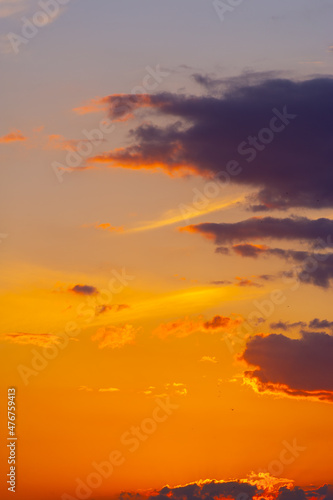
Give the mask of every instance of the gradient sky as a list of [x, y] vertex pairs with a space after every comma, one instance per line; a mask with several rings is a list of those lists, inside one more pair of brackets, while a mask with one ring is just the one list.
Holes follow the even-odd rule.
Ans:
[[[229, 1], [223, 20], [210, 0], [69, 1], [51, 2], [55, 11], [27, 39], [25, 27], [37, 18], [45, 2], [0, 0], [1, 113], [0, 138], [1, 171], [0, 232], [2, 322], [0, 336], [1, 372], [1, 498], [12, 498], [3, 478], [8, 471], [6, 441], [6, 400], [8, 387], [17, 387], [17, 500], [47, 500], [79, 498], [77, 488], [113, 450], [120, 450], [124, 462], [85, 497], [93, 500], [129, 497], [195, 500], [237, 498], [239, 484], [248, 497], [284, 500], [332, 499], [332, 490], [319, 488], [332, 482], [333, 320], [331, 305], [333, 280], [333, 180], [332, 169], [333, 64], [332, 0]], [[175, 409], [142, 438], [134, 452], [123, 436], [136, 426], [144, 426], [169, 399]], [[266, 137], [274, 116], [276, 128], [265, 145], [261, 142], [253, 160], [243, 152], [251, 136]], [[242, 171], [221, 183], [217, 176], [234, 159]], [[195, 486], [177, 492], [173, 487], [191, 483]], [[288, 448], [296, 442], [301, 450], [292, 454]], [[292, 117], [282, 119], [284, 106]]]

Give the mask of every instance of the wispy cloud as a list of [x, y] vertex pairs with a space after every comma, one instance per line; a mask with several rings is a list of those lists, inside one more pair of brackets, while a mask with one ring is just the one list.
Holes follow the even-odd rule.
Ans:
[[96, 332], [91, 338], [93, 342], [98, 342], [98, 347], [101, 349], [108, 347], [113, 349], [122, 347], [128, 344], [134, 343], [135, 338], [140, 328], [136, 328], [131, 325], [127, 324], [122, 326], [112, 326], [103, 327], [99, 328]]

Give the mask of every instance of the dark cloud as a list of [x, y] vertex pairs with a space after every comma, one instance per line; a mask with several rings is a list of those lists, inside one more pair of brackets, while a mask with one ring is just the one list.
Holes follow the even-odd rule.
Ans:
[[277, 278], [273, 275], [263, 274], [264, 275], [260, 275], [259, 274], [258, 279], [260, 279], [264, 281], [273, 281]]
[[274, 500], [332, 500], [332, 486], [326, 485], [314, 490], [307, 490], [296, 486], [292, 487], [292, 481], [286, 480], [282, 481], [286, 486], [281, 486], [281, 482], [266, 474], [267, 486], [263, 486], [263, 476], [252, 479], [251, 483], [246, 480], [219, 481], [215, 480], [206, 480], [175, 487], [166, 486], [159, 490], [154, 490], [135, 492], [123, 492], [118, 496], [122, 500], [216, 500], [221, 499], [248, 500], [252, 500], [260, 495], [263, 500], [267, 499]]
[[99, 291], [94, 286], [86, 285], [82, 285], [78, 284], [71, 288], [70, 291], [71, 291], [78, 294], [87, 295], [92, 295], [97, 293]]
[[226, 327], [232, 322], [231, 318], [218, 315], [217, 315], [212, 318], [213, 319], [203, 323], [203, 327], [206, 329], [216, 329]]
[[95, 312], [99, 315], [110, 311], [116, 312], [119, 312], [125, 309], [128, 309], [130, 306], [126, 304], [105, 304], [97, 306], [97, 311]]
[[270, 324], [270, 328], [275, 329], [279, 329], [284, 331], [288, 331], [288, 330], [299, 327], [306, 327], [306, 323], [301, 321], [295, 322], [294, 323], [279, 321], [280, 322], [275, 322]]
[[[205, 223], [187, 226], [181, 230], [201, 234], [217, 244], [230, 243], [236, 240], [241, 241], [250, 238], [257, 239], [274, 238], [292, 240], [304, 240], [309, 242], [312, 249], [324, 249], [332, 246], [330, 234], [324, 234], [326, 229], [332, 228], [333, 222], [328, 219], [311, 220], [304, 218], [275, 219], [271, 217], [253, 218], [237, 223]], [[250, 243], [244, 243], [231, 246], [234, 252], [243, 257], [255, 258], [273, 256], [294, 264], [293, 269], [280, 274], [286, 278], [296, 278], [300, 282], [325, 288], [329, 287], [333, 278], [333, 254], [281, 249]], [[222, 253], [219, 249], [227, 247], [217, 247], [215, 251], [224, 254], [228, 254], [224, 249]]]
[[311, 320], [308, 324], [302, 321], [295, 322], [293, 323], [280, 321], [276, 322], [270, 324], [270, 328], [274, 329], [278, 329], [282, 330], [287, 331], [294, 328], [304, 328], [308, 326], [308, 328], [321, 330], [328, 329], [333, 329], [333, 322], [326, 320], [321, 320], [316, 318]]
[[264, 253], [267, 248], [267, 247], [261, 245], [245, 244], [237, 244], [232, 247], [235, 253], [244, 257], [251, 257], [256, 258], [262, 253]]
[[241, 278], [237, 277], [236, 280], [236, 285], [242, 287], [248, 287], [246, 286], [253, 287], [260, 287], [264, 286], [252, 280], [247, 278]]
[[193, 225], [181, 229], [183, 230], [201, 234], [206, 237], [214, 240], [215, 244], [219, 245], [230, 244], [236, 242], [242, 242], [246, 243], [242, 245], [237, 245], [234, 249], [240, 253], [243, 251], [244, 255], [253, 256], [260, 254], [261, 248], [250, 246], [247, 240], [265, 240], [269, 239], [290, 240], [288, 241], [297, 240], [307, 241], [319, 248], [332, 247], [333, 223], [332, 219], [322, 218], [313, 220], [303, 217], [282, 218], [264, 217], [253, 217], [243, 221], [232, 223], [204, 223]]
[[232, 284], [232, 282], [228, 280], [217, 280], [215, 281], [211, 281], [211, 284], [218, 285], [227, 285]]
[[232, 83], [229, 79], [224, 86], [220, 79], [214, 83], [212, 78], [196, 76], [196, 80], [212, 91], [212, 95], [192, 96], [168, 93], [135, 96], [129, 95], [103, 97], [101, 103], [109, 108], [109, 115], [114, 119], [128, 119], [140, 108], [145, 108], [146, 113], [174, 120], [171, 125], [159, 126], [147, 121], [130, 132], [131, 145], [96, 156], [91, 162], [101, 162], [113, 167], [156, 169], [161, 168], [169, 174], [191, 174], [225, 179], [227, 173], [229, 182], [247, 186], [254, 191], [248, 202], [254, 210], [295, 207], [305, 207], [316, 208], [333, 206], [333, 192], [331, 188], [333, 180], [332, 158], [333, 150], [333, 79], [329, 77], [314, 78], [304, 81], [294, 81], [262, 75], [245, 76]]
[[311, 321], [310, 320], [309, 326], [310, 328], [319, 329], [324, 329], [329, 328], [329, 329], [333, 328], [333, 321], [324, 320], [320, 320], [317, 318], [316, 318]]
[[245, 380], [255, 387], [260, 392], [282, 393], [290, 396], [301, 397], [312, 397], [324, 401], [333, 402], [333, 370], [332, 366], [333, 352], [333, 337], [325, 333], [319, 332], [303, 332], [300, 339], [291, 339], [283, 335], [271, 334], [266, 336], [256, 335], [249, 340], [241, 358], [256, 369], [245, 371]]
[[306, 495], [304, 490], [298, 487], [296, 487], [291, 490], [290, 489], [286, 487], [282, 487], [279, 491], [278, 500], [306, 500]]

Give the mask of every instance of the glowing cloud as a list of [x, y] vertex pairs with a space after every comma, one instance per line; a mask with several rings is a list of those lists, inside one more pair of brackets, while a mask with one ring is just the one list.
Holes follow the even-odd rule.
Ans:
[[4, 136], [0, 137], [0, 144], [5, 144], [22, 141], [26, 141], [27, 139], [27, 137], [23, 136], [22, 132], [19, 130], [14, 130]]

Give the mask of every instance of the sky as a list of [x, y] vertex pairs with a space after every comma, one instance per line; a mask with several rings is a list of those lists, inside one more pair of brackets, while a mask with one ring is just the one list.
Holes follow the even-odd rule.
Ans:
[[[1, 189], [0, 203], [1, 309], [0, 349], [1, 399], [0, 497], [21, 500], [219, 500], [333, 500], [332, 475], [333, 332], [332, 299], [333, 275], [333, 78], [332, 2], [328, 0], [261, 1], [255, 0], [121, 0], [0, 0], [1, 118], [0, 129]], [[9, 487], [8, 401], [15, 401], [15, 494]], [[12, 387], [16, 398], [7, 399]]]

